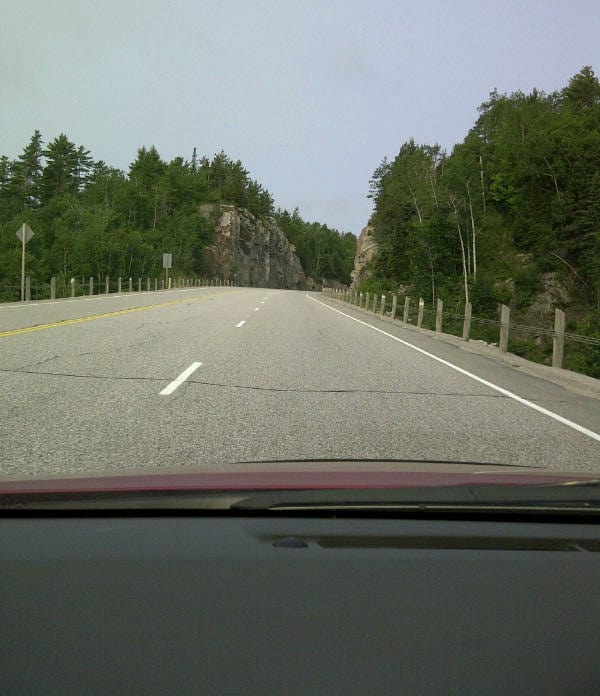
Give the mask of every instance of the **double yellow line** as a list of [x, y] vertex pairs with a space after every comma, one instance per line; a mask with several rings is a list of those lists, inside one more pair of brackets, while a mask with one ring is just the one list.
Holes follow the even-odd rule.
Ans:
[[62, 320], [60, 321], [4, 331], [0, 331], [0, 338], [72, 325], [90, 321], [118, 316], [136, 312], [144, 311], [187, 303], [195, 302], [240, 292], [238, 290], [229, 291], [170, 301], [156, 304], [148, 305], [103, 313], [90, 315], [78, 318]]

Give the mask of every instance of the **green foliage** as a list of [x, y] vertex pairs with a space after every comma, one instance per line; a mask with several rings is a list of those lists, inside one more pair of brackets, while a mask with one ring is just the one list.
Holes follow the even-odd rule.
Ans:
[[537, 268], [529, 266], [521, 269], [515, 274], [514, 278], [515, 284], [516, 301], [518, 309], [523, 309], [530, 305], [537, 293], [541, 291], [540, 277]]
[[[567, 369], [578, 371], [599, 379], [600, 379], [600, 345], [582, 343], [578, 343], [567, 340], [565, 348], [564, 365]], [[572, 332], [580, 335], [594, 338], [600, 340], [600, 309], [578, 323], [573, 327]]]
[[314, 222], [310, 223], [303, 220], [296, 208], [291, 215], [288, 211], [279, 209], [274, 216], [278, 224], [288, 239], [295, 247], [305, 273], [319, 283], [324, 279], [328, 281], [336, 281], [346, 285], [350, 283], [350, 275], [353, 268], [357, 242], [356, 237], [350, 233], [343, 234], [322, 224]]
[[[411, 285], [414, 293], [432, 303], [437, 297], [454, 302], [460, 297], [472, 301], [474, 314], [489, 316], [498, 302], [511, 303], [514, 312], [525, 311], [541, 290], [540, 274], [557, 270], [574, 284], [578, 313], [588, 314], [600, 305], [600, 83], [590, 66], [584, 67], [560, 93], [548, 94], [538, 91], [501, 94], [494, 90], [479, 109], [479, 117], [470, 132], [448, 155], [437, 146], [417, 145], [412, 139], [402, 145], [394, 160], [384, 159], [371, 178], [369, 195], [375, 203], [371, 220], [378, 246], [369, 284], [394, 287], [401, 283]], [[506, 281], [512, 278], [516, 286], [514, 299]], [[516, 349], [540, 353], [540, 349], [521, 345]]]
[[[61, 134], [44, 146], [40, 132], [36, 130], [27, 146], [15, 161], [0, 157], [0, 287], [10, 287], [20, 284], [20, 245], [14, 233], [25, 220], [34, 230], [35, 236], [28, 246], [27, 269], [33, 283], [46, 282], [53, 275], [60, 279], [114, 276], [133, 277], [156, 275], [162, 273], [162, 252], [173, 253], [174, 273], [199, 274], [203, 267], [203, 249], [210, 243], [219, 207], [207, 218], [199, 212], [203, 203], [222, 203], [245, 207], [258, 218], [274, 214], [273, 199], [270, 193], [251, 177], [240, 161], [233, 161], [222, 151], [210, 159], [193, 153], [191, 163], [178, 156], [171, 162], [163, 161], [155, 147], [141, 147], [127, 174], [91, 157], [88, 151]], [[353, 261], [356, 241], [353, 235], [343, 235], [318, 223], [305, 223], [298, 217], [288, 231], [298, 236], [297, 243], [308, 274], [316, 273], [348, 283]], [[14, 299], [12, 290], [7, 290], [2, 299]]]

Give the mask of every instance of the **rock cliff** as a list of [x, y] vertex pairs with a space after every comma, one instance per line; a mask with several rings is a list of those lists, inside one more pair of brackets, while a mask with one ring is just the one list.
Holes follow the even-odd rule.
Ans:
[[352, 281], [350, 287], [353, 289], [370, 276], [369, 264], [377, 253], [378, 247], [373, 235], [375, 229], [368, 224], [362, 231], [358, 239], [357, 248], [354, 264], [354, 269], [351, 274]]
[[[248, 286], [290, 289], [313, 289], [313, 280], [305, 276], [294, 246], [290, 244], [286, 237], [273, 218], [258, 219], [245, 209], [229, 205], [219, 205], [217, 213], [218, 218], [214, 231], [212, 244], [206, 248], [204, 257], [205, 271], [220, 278]], [[207, 205], [201, 207], [201, 212], [209, 218], [215, 215], [215, 206]]]

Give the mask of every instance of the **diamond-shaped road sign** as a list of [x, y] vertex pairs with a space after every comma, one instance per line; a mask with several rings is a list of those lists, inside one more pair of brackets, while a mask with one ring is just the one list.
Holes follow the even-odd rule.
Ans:
[[34, 235], [33, 231], [31, 229], [28, 224], [24, 224], [17, 230], [16, 235], [21, 242], [23, 242], [23, 230], [25, 233], [25, 242], [29, 242]]

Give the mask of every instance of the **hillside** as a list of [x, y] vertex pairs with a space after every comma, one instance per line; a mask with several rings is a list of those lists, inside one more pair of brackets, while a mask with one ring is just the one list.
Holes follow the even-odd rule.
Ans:
[[[514, 321], [545, 327], [550, 326], [555, 306], [567, 311], [567, 331], [600, 338], [600, 84], [591, 67], [584, 67], [560, 92], [549, 94], [536, 90], [502, 95], [495, 90], [479, 108], [480, 116], [463, 141], [448, 154], [437, 145], [419, 145], [409, 139], [391, 162], [385, 159], [372, 175], [369, 194], [375, 205], [370, 223], [373, 239], [367, 267], [357, 258], [354, 276], [361, 289], [382, 291], [399, 289], [426, 300], [431, 307], [439, 297], [459, 314], [466, 300], [472, 303], [474, 316], [497, 319], [498, 303], [510, 304]], [[573, 346], [566, 353], [566, 366], [600, 377], [600, 352], [595, 346]], [[547, 362], [551, 347], [547, 336], [516, 338], [509, 349]], [[481, 338], [492, 338], [482, 329]]]
[[[189, 161], [180, 156], [166, 163], [154, 147], [141, 147], [126, 173], [93, 158], [88, 150], [72, 142], [62, 133], [45, 145], [38, 130], [16, 160], [0, 157], [0, 300], [17, 300], [21, 266], [21, 247], [15, 233], [26, 221], [36, 234], [28, 245], [26, 265], [33, 284], [47, 282], [54, 275], [60, 288], [72, 277], [82, 279], [112, 277], [156, 277], [162, 273], [162, 252], [172, 253], [174, 274], [190, 277], [211, 274], [231, 282], [239, 271], [239, 280], [279, 287], [305, 287], [304, 275], [344, 283], [349, 282], [356, 242], [354, 235], [344, 235], [320, 223], [303, 221], [297, 210], [292, 214], [275, 208], [270, 192], [250, 176], [240, 161], [233, 161], [223, 151], [210, 158], [197, 156], [195, 148]], [[249, 224], [245, 230], [257, 243], [256, 249], [230, 249], [234, 264], [223, 265], [223, 206], [233, 206]], [[253, 267], [252, 254], [258, 256]]]

